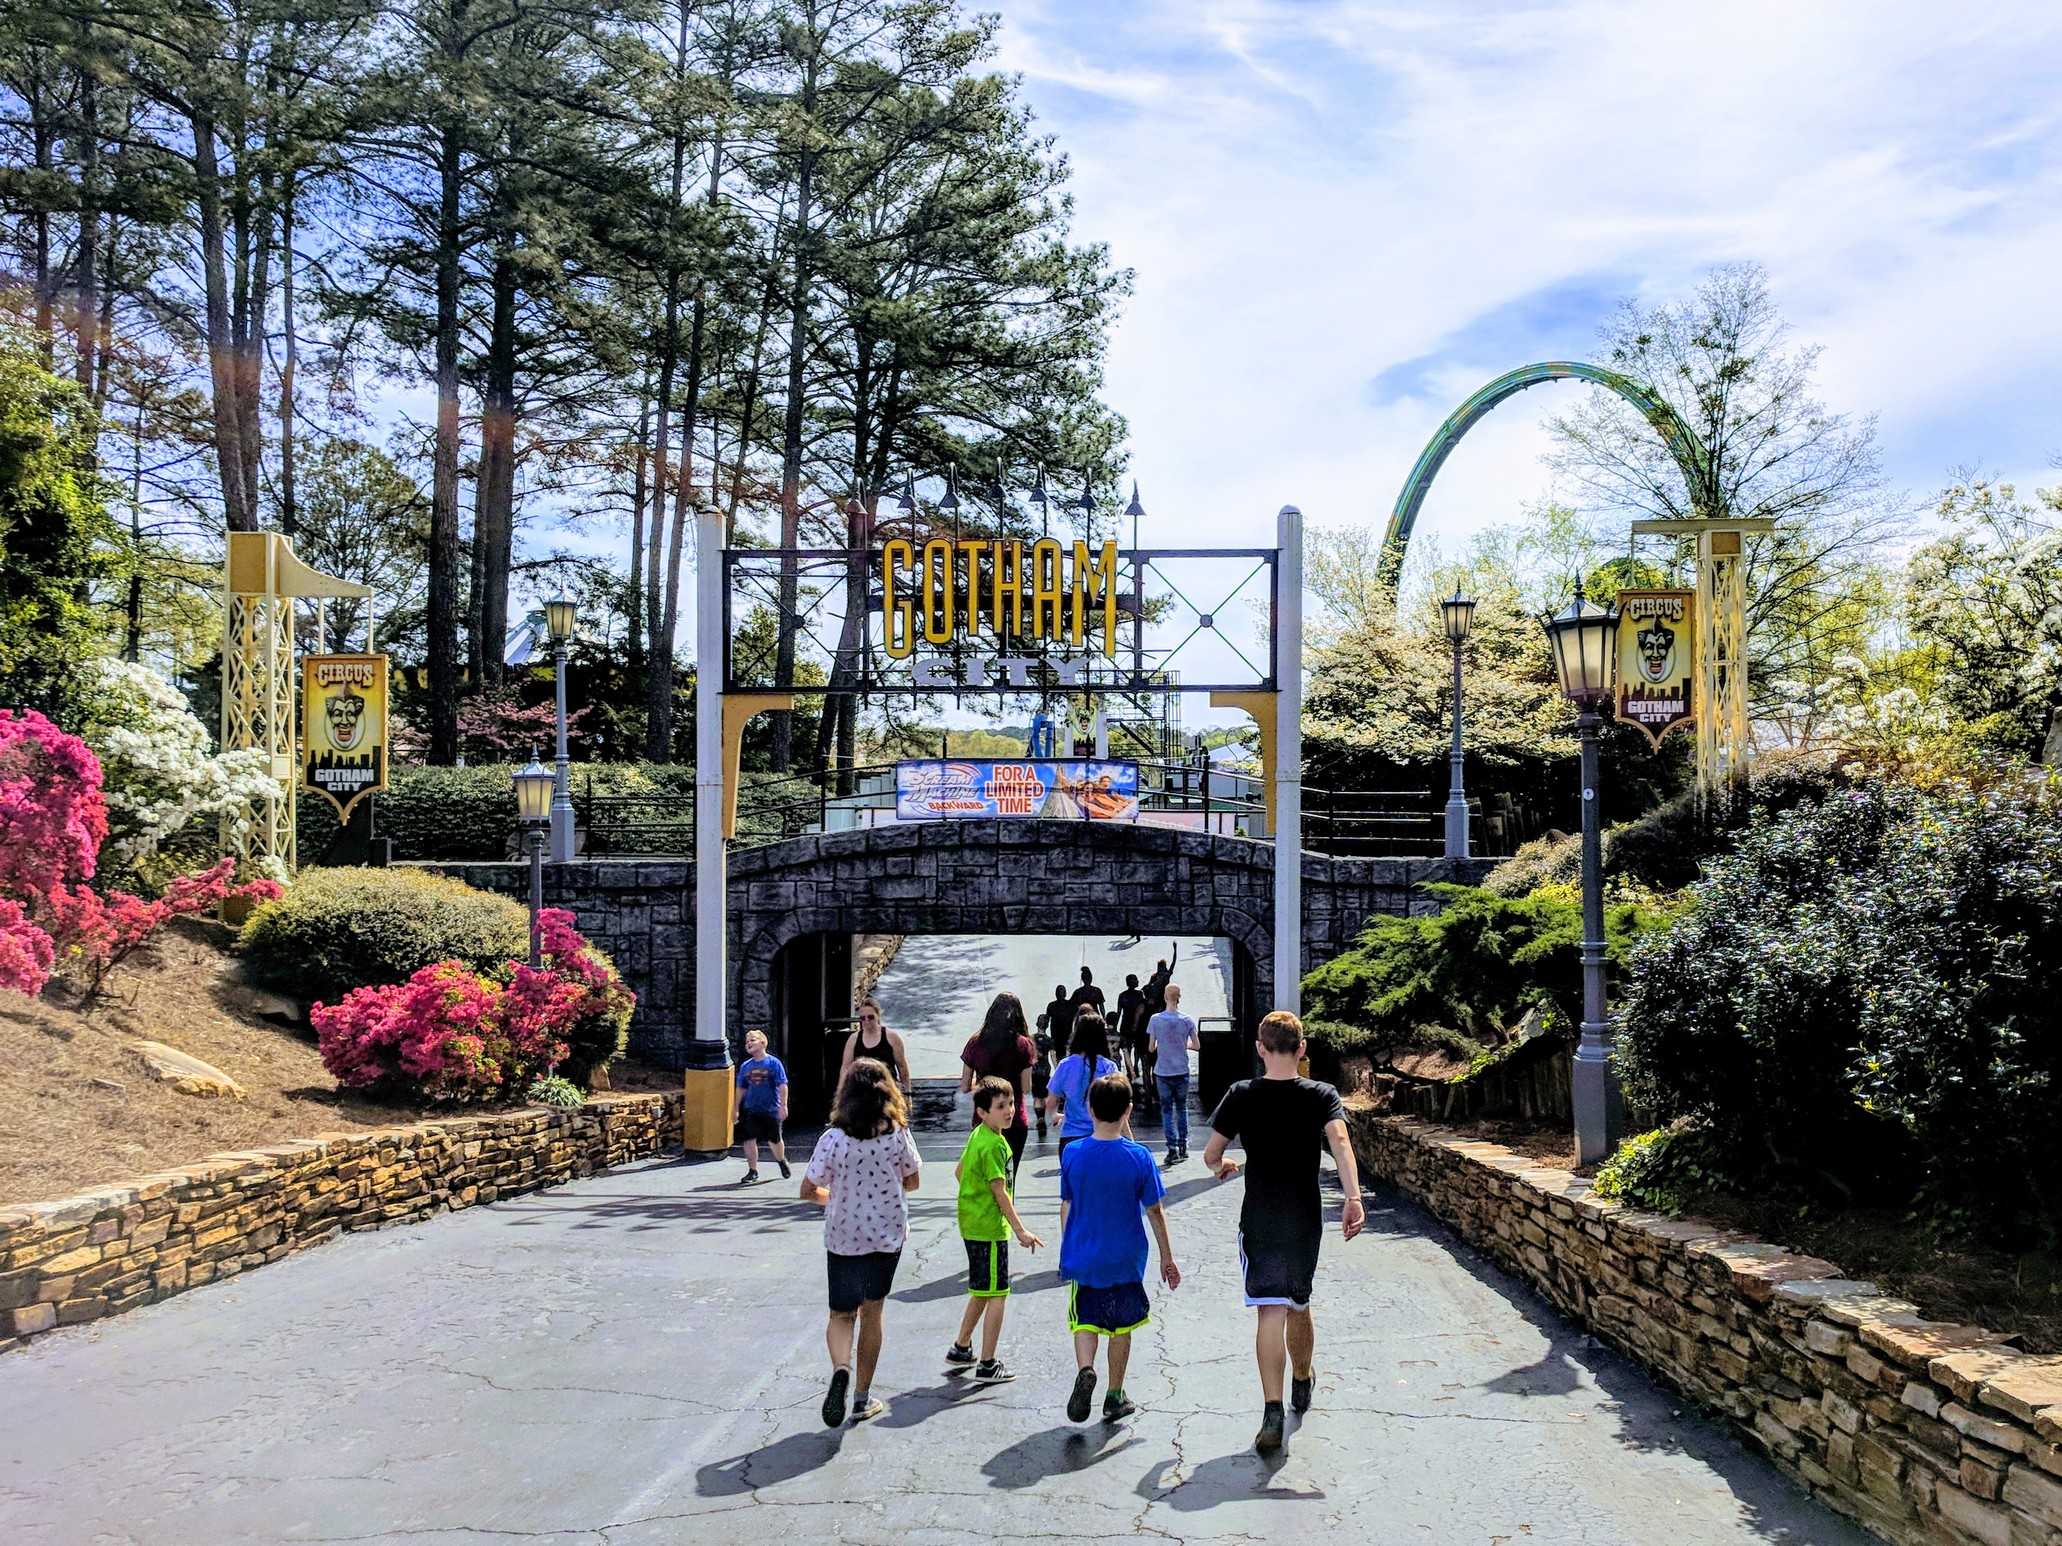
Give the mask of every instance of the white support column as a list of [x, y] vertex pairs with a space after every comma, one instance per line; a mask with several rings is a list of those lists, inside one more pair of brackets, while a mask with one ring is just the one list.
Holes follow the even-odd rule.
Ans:
[[1268, 771], [1275, 784], [1274, 1007], [1300, 1013], [1301, 941], [1301, 856], [1302, 850], [1301, 769], [1303, 524], [1300, 510], [1291, 505], [1279, 511], [1276, 622], [1274, 645], [1277, 722], [1273, 765]]
[[[696, 858], [694, 1038], [688, 1045], [683, 1142], [690, 1152], [718, 1152], [730, 1143], [728, 1048], [726, 1033], [727, 991], [727, 949], [725, 815], [722, 679], [725, 645], [723, 629], [723, 519], [720, 510], [706, 504], [696, 511], [696, 764], [695, 851]], [[670, 669], [671, 661], [654, 661], [655, 669]]]

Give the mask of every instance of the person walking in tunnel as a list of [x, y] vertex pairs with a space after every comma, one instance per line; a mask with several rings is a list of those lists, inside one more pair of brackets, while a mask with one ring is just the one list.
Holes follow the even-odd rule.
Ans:
[[1147, 1035], [1153, 1061], [1153, 1075], [1159, 1093], [1168, 1165], [1188, 1160], [1189, 1117], [1190, 1053], [1200, 1047], [1197, 1024], [1180, 1010], [1181, 988], [1171, 981], [1164, 988], [1165, 1008], [1148, 1022]]
[[[1090, 1088], [1099, 1078], [1122, 1072], [1109, 1055], [1107, 1027], [1100, 1015], [1086, 1009], [1074, 1017], [1068, 1056], [1054, 1069], [1049, 1082], [1053, 1114], [1060, 1123], [1060, 1151], [1063, 1157], [1069, 1145], [1092, 1134], [1094, 1121], [1087, 1096]], [[1131, 1138], [1129, 1095], [1127, 1090], [1122, 1136]]]
[[1012, 1118], [1002, 1133], [1010, 1152], [1010, 1180], [1013, 1187], [1028, 1135], [1027, 1113], [1032, 1097], [1034, 1068], [1039, 1056], [1031, 1039], [1020, 1000], [1013, 993], [1003, 992], [994, 996], [980, 1030], [962, 1049], [961, 1091], [972, 1092], [985, 1076], [1002, 1079], [1013, 1093]]
[[825, 1341], [834, 1372], [821, 1408], [825, 1426], [836, 1427], [846, 1421], [848, 1397], [854, 1423], [880, 1415], [885, 1405], [871, 1395], [871, 1384], [883, 1343], [883, 1312], [909, 1231], [907, 1193], [918, 1188], [922, 1160], [908, 1129], [907, 1106], [901, 1089], [886, 1066], [867, 1056], [855, 1060], [841, 1079], [830, 1126], [818, 1140], [800, 1187], [801, 1200], [823, 1204], [829, 1315]]
[[870, 1058], [889, 1068], [905, 1094], [911, 1090], [911, 1075], [903, 1037], [884, 1026], [880, 1007], [874, 999], [868, 998], [859, 1005], [856, 1029], [847, 1040], [841, 1062], [840, 1081], [852, 1069], [856, 1058]]
[[1241, 1166], [1225, 1152], [1234, 1138], [1244, 1146], [1246, 1175], [1239, 1241], [1246, 1304], [1257, 1310], [1256, 1355], [1263, 1391], [1263, 1420], [1254, 1445], [1265, 1454], [1280, 1449], [1284, 1441], [1283, 1375], [1292, 1374], [1291, 1400], [1297, 1415], [1310, 1409], [1315, 1388], [1312, 1292], [1323, 1232], [1320, 1154], [1330, 1147], [1343, 1190], [1342, 1237], [1349, 1242], [1363, 1229], [1365, 1214], [1341, 1098], [1333, 1086], [1299, 1076], [1299, 1063], [1305, 1052], [1302, 1023], [1294, 1013], [1278, 1010], [1263, 1017], [1257, 1035], [1264, 1076], [1232, 1084], [1215, 1112], [1203, 1162], [1223, 1181], [1237, 1174]]

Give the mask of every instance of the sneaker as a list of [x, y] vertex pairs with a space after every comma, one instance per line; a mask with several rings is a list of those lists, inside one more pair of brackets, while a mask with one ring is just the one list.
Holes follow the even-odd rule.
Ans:
[[822, 1415], [825, 1426], [834, 1428], [839, 1426], [845, 1421], [847, 1408], [847, 1396], [850, 1379], [850, 1370], [841, 1367], [834, 1371], [829, 1388], [822, 1405]]
[[970, 1345], [963, 1346], [956, 1344], [949, 1348], [944, 1361], [949, 1366], [967, 1366], [977, 1363], [976, 1357]]
[[856, 1424], [881, 1416], [887, 1410], [882, 1400], [863, 1393], [855, 1398], [849, 1422]]
[[993, 1384], [1014, 1381], [1018, 1376], [998, 1358], [980, 1362], [975, 1369], [974, 1380], [975, 1384]]
[[784, 1160], [778, 1160], [777, 1163], [780, 1173], [783, 1179], [791, 1179], [792, 1175], [791, 1168], [788, 1162]]
[[1112, 1391], [1107, 1393], [1104, 1400], [1101, 1419], [1106, 1423], [1116, 1423], [1135, 1414], [1138, 1410], [1136, 1404], [1120, 1391]]
[[760, 1172], [755, 1169], [746, 1172], [739, 1184], [747, 1186], [757, 1184], [761, 1179]]
[[1314, 1372], [1308, 1376], [1292, 1376], [1291, 1387], [1291, 1406], [1294, 1412], [1300, 1416], [1308, 1412], [1311, 1406], [1314, 1394]]
[[1166, 1153], [1162, 1162], [1163, 1168], [1172, 1168], [1179, 1163], [1180, 1156], [1178, 1151], [1170, 1149]]
[[1284, 1442], [1285, 1418], [1283, 1405], [1279, 1402], [1269, 1402], [1265, 1405], [1262, 1425], [1254, 1441], [1256, 1450], [1264, 1454], [1280, 1450]]
[[1047, 1139], [1047, 1123], [1043, 1120], [1039, 1120], [1036, 1125], [1036, 1135], [1041, 1141]]
[[1096, 1372], [1092, 1366], [1079, 1369], [1067, 1406], [1068, 1420], [1078, 1423], [1087, 1421], [1090, 1415], [1092, 1398], [1097, 1380]]

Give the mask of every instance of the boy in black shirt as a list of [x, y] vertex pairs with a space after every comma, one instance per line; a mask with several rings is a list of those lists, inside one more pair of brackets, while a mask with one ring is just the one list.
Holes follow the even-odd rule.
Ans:
[[1293, 1374], [1292, 1401], [1298, 1415], [1308, 1411], [1314, 1390], [1314, 1328], [1309, 1305], [1322, 1236], [1320, 1153], [1329, 1146], [1339, 1171], [1343, 1193], [1342, 1234], [1350, 1242], [1362, 1229], [1365, 1216], [1340, 1096], [1332, 1086], [1298, 1076], [1304, 1049], [1301, 1021], [1293, 1014], [1277, 1010], [1263, 1018], [1257, 1036], [1265, 1076], [1232, 1085], [1214, 1115], [1203, 1162], [1223, 1181], [1238, 1173], [1240, 1166], [1225, 1153], [1231, 1139], [1240, 1139], [1245, 1150], [1247, 1179], [1239, 1230], [1246, 1303], [1258, 1310], [1256, 1351], [1264, 1397], [1263, 1423], [1254, 1443], [1263, 1453], [1280, 1449], [1284, 1435], [1284, 1369]]

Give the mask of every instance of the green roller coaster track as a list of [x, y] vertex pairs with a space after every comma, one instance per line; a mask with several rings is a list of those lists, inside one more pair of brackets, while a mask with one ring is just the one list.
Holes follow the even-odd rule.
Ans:
[[1400, 493], [1386, 533], [1377, 572], [1380, 582], [1393, 591], [1399, 580], [1412, 530], [1431, 484], [1453, 448], [1474, 424], [1500, 403], [1529, 387], [1555, 380], [1578, 379], [1611, 389], [1637, 409], [1661, 438], [1682, 471], [1693, 496], [1705, 486], [1706, 452], [1700, 441], [1679, 415], [1647, 386], [1631, 377], [1582, 362], [1555, 361], [1526, 365], [1493, 380], [1473, 394], [1445, 420], [1420, 455]]

